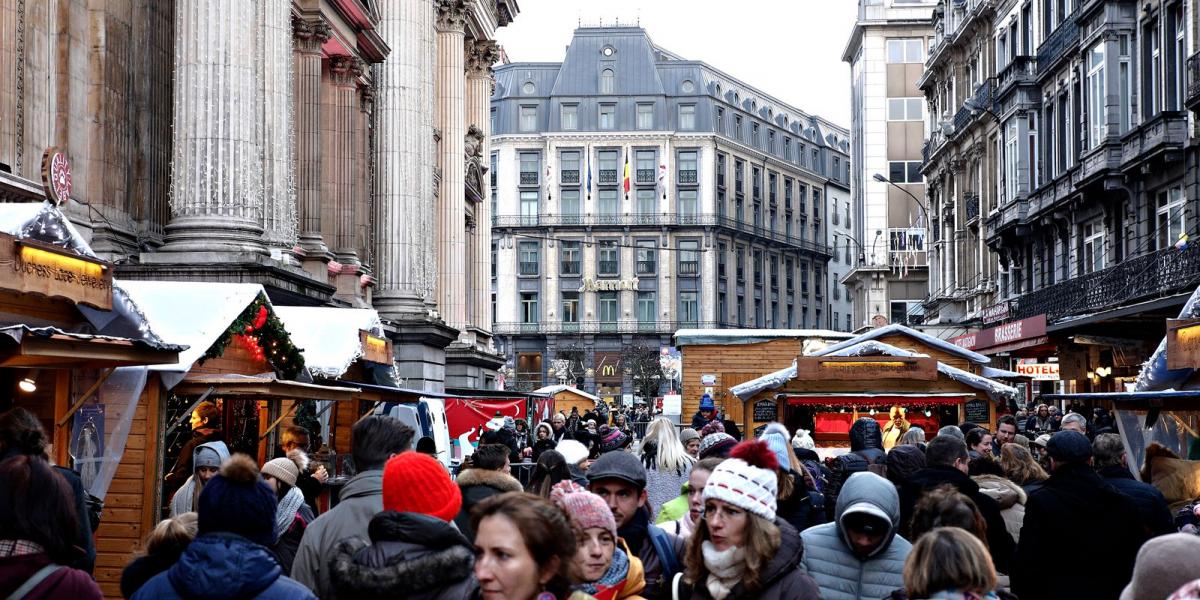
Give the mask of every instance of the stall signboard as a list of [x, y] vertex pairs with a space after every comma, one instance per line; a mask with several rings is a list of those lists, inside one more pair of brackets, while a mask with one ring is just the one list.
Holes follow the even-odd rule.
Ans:
[[362, 345], [363, 360], [374, 363], [389, 365], [393, 363], [393, 351], [392, 341], [384, 337], [378, 336], [366, 330], [360, 330], [360, 341]]
[[526, 397], [518, 398], [447, 398], [445, 407], [446, 417], [450, 438], [457, 438], [465, 433], [471, 442], [478, 442], [481, 434], [485, 431], [486, 424], [499, 412], [501, 416], [510, 416], [517, 420], [526, 419]]
[[0, 276], [0, 286], [22, 293], [34, 293], [50, 297], [58, 297], [104, 310], [112, 310], [112, 270], [110, 264], [100, 260], [75, 254], [58, 247], [17, 238], [0, 232], [0, 264], [11, 265], [12, 275]]
[[990, 415], [989, 404], [987, 400], [978, 399], [969, 400], [963, 404], [963, 409], [964, 421], [985, 426], [990, 423]]
[[1058, 381], [1060, 378], [1060, 367], [1059, 363], [1018, 363], [1015, 367], [1015, 372], [1023, 376], [1027, 376], [1036, 381]]
[[1189, 368], [1194, 369], [1200, 366], [1200, 319], [1167, 319], [1167, 368], [1172, 370], [1177, 369]]
[[753, 406], [753, 422], [766, 423], [777, 421], [777, 417], [778, 405], [776, 401], [772, 399], [756, 401]]
[[703, 374], [701, 377], [701, 384], [704, 386], [715, 386], [716, 382], [716, 374]]
[[883, 378], [892, 379], [910, 379], [930, 381], [937, 380], [937, 360], [928, 357], [865, 356], [867, 357], [801, 357], [797, 359], [797, 380], [867, 380]]
[[682, 396], [677, 394], [667, 394], [662, 397], [662, 411], [664, 415], [677, 416], [681, 414], [682, 406]]
[[1045, 315], [1040, 315], [1033, 317], [1011, 322], [978, 331], [978, 332], [952, 338], [948, 341], [968, 350], [975, 350], [999, 346], [1046, 335], [1047, 320]]

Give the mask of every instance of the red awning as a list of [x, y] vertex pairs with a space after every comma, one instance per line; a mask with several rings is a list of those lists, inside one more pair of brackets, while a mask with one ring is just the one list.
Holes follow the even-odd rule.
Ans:
[[797, 395], [787, 394], [786, 399], [787, 404], [794, 406], [859, 406], [864, 407], [926, 405], [956, 405], [975, 398], [974, 394], [813, 394]]

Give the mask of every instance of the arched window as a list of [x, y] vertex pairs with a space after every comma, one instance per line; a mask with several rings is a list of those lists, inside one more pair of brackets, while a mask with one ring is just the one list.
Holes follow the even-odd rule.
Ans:
[[602, 71], [600, 79], [600, 93], [605, 94], [613, 94], [615, 85], [615, 72], [611, 69], [607, 68]]

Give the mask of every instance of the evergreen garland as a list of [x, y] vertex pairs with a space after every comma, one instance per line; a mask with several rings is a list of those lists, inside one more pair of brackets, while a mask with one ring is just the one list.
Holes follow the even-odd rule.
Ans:
[[253, 356], [270, 364], [278, 376], [286, 380], [295, 379], [304, 367], [304, 359], [300, 350], [293, 345], [283, 323], [272, 311], [265, 295], [261, 294], [231, 323], [229, 328], [219, 336], [205, 353], [200, 361], [221, 356], [231, 342], [237, 341]]

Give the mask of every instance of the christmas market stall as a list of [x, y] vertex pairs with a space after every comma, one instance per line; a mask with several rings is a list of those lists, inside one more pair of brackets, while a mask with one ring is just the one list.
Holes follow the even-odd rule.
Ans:
[[53, 442], [49, 454], [55, 463], [76, 471], [100, 522], [93, 521], [93, 573], [107, 597], [120, 597], [118, 585], [121, 570], [156, 522], [157, 514], [141, 507], [154, 505], [157, 492], [156, 457], [160, 443], [153, 434], [158, 416], [158, 377], [144, 365], [177, 361], [186, 347], [156, 334], [122, 289], [114, 285], [112, 265], [98, 257], [53, 202], [0, 203], [0, 333], [0, 412], [22, 407], [35, 415]]
[[717, 408], [724, 418], [734, 421], [744, 433], [752, 430], [753, 415], [745, 412], [745, 403], [726, 392], [729, 388], [760, 377], [764, 372], [783, 369], [792, 364], [794, 357], [823, 348], [831, 344], [852, 338], [853, 334], [824, 330], [709, 329], [681, 329], [675, 333], [675, 343], [682, 353], [681, 384], [682, 397], [678, 407], [670, 405], [665, 406], [668, 415], [688, 425], [698, 409], [701, 397], [706, 393], [714, 399]]
[[316, 418], [320, 402], [351, 401], [360, 390], [354, 387], [313, 384], [300, 349], [294, 342], [277, 314], [260, 284], [246, 284], [158, 281], [120, 282], [147, 319], [152, 329], [161, 335], [184, 341], [190, 346], [176, 362], [151, 366], [161, 381], [161, 407], [154, 431], [162, 445], [153, 471], [160, 486], [156, 503], [148, 503], [146, 510], [158, 513], [153, 507], [161, 507], [164, 513], [186, 470], [179, 459], [181, 449], [193, 436], [193, 414], [200, 402], [213, 402], [219, 411], [217, 435], [226, 443], [230, 451], [248, 454], [261, 464], [276, 455], [281, 429], [295, 423], [319, 431]]
[[[576, 410], [580, 416], [595, 410], [597, 403], [601, 401], [599, 397], [588, 393], [566, 384], [557, 384], [536, 389], [534, 393], [545, 394], [553, 398], [552, 412], [561, 412], [570, 416], [572, 409]], [[544, 415], [540, 420], [545, 420], [551, 415]]]
[[791, 366], [729, 388], [732, 395], [744, 403], [749, 425], [756, 432], [773, 420], [785, 423], [791, 430], [801, 428], [810, 430], [819, 447], [847, 448], [850, 424], [863, 415], [879, 420], [887, 448], [894, 444], [910, 427], [919, 426], [931, 435], [941, 426], [969, 421], [993, 429], [998, 410], [1003, 411], [1018, 390], [981, 375], [989, 358], [901, 325], [889, 325], [795, 358]]

